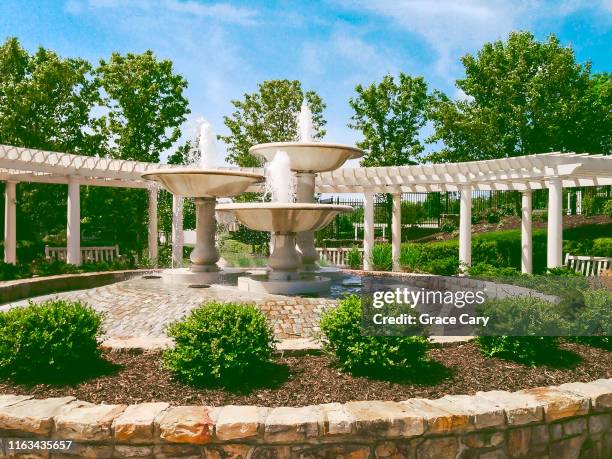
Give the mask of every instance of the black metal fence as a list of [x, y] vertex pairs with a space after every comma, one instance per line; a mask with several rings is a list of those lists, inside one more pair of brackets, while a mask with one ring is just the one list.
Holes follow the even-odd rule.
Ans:
[[[402, 210], [402, 227], [409, 230], [402, 230], [403, 239], [413, 239], [415, 235], [436, 231], [448, 221], [456, 220], [459, 213], [460, 200], [457, 192], [403, 193], [401, 202]], [[325, 241], [342, 241], [361, 240], [363, 236], [363, 200], [358, 197], [336, 196], [320, 200], [321, 203], [351, 205], [355, 212], [338, 215], [331, 224], [316, 234], [318, 243], [325, 245]], [[521, 193], [517, 191], [474, 191], [472, 197], [472, 209], [473, 219], [477, 221], [497, 218], [495, 216], [521, 216]], [[604, 204], [612, 197], [612, 186], [603, 187], [567, 188], [563, 190], [563, 199], [564, 213], [572, 215], [597, 215], [603, 213]], [[374, 208], [375, 238], [389, 238], [392, 207], [391, 195], [376, 195]], [[537, 213], [545, 213], [548, 203], [548, 189], [532, 191], [532, 208]]]

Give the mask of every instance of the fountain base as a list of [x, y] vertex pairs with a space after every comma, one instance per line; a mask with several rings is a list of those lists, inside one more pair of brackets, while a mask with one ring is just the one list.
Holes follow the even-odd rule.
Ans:
[[314, 294], [329, 291], [331, 284], [331, 279], [323, 277], [308, 275], [300, 275], [296, 278], [289, 280], [271, 279], [267, 274], [254, 274], [256, 275], [238, 277], [238, 288], [241, 290], [256, 293], [263, 293], [284, 295], [307, 294]]
[[344, 276], [343, 269], [331, 266], [327, 267], [319, 267], [317, 264], [305, 266], [302, 269], [303, 272], [308, 274], [321, 276], [330, 278], [335, 279]]
[[225, 268], [214, 271], [196, 271], [191, 268], [175, 268], [173, 269], [166, 269], [161, 272], [162, 282], [170, 284], [180, 285], [203, 284], [207, 284], [220, 283], [224, 276], [241, 274], [247, 271], [243, 268]]
[[212, 273], [220, 271], [220, 270], [219, 266], [215, 264], [209, 265], [200, 265], [192, 264], [189, 269], [193, 272], [196, 273]]

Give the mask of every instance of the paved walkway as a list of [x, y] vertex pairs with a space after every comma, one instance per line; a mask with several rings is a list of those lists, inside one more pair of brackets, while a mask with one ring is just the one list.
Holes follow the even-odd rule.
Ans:
[[[138, 278], [92, 289], [66, 292], [32, 298], [30, 300], [37, 302], [52, 298], [60, 298], [85, 302], [103, 315], [104, 339], [147, 338], [161, 339], [166, 337], [165, 330], [167, 325], [183, 317], [206, 301], [217, 300], [225, 302], [234, 301], [254, 304], [264, 312], [272, 324], [277, 339], [313, 338], [318, 331], [318, 322], [321, 312], [326, 308], [335, 304], [334, 300], [322, 298], [301, 298], [242, 292], [231, 286], [213, 285], [209, 288], [190, 288], [164, 282], [160, 279], [149, 279]], [[16, 306], [26, 305], [28, 301], [24, 300], [0, 307], [0, 311]]]

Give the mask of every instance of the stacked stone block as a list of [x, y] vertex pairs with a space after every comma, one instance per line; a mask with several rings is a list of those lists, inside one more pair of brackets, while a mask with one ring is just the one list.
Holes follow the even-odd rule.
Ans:
[[612, 458], [612, 379], [601, 379], [588, 383], [579, 382], [515, 392], [495, 391], [478, 393], [472, 396], [450, 395], [435, 400], [411, 399], [402, 402], [364, 401], [307, 406], [270, 408], [251, 406], [170, 406], [166, 403], [145, 403], [134, 405], [96, 405], [67, 397], [38, 400], [28, 396], [0, 395], [0, 435], [3, 439], [0, 454], [4, 457], [18, 457], [8, 446], [10, 440], [43, 439], [73, 440], [70, 451], [34, 451], [20, 457], [68, 457], [167, 458], [174, 457], [213, 458], [322, 458], [383, 459], [467, 458], [482, 459], [505, 458]]

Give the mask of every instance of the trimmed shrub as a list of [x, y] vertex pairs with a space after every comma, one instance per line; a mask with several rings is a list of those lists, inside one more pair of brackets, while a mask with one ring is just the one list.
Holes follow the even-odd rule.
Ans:
[[591, 252], [593, 256], [612, 257], [612, 237], [604, 237], [598, 238], [593, 240], [593, 244]]
[[457, 274], [459, 267], [459, 262], [458, 257], [449, 257], [445, 258], [437, 259], [429, 262], [423, 266], [423, 270], [426, 272], [437, 275], [450, 276]]
[[210, 302], [195, 310], [186, 319], [171, 324], [168, 329], [168, 335], [175, 340], [175, 347], [164, 352], [164, 364], [180, 379], [191, 384], [211, 384], [232, 385], [242, 382], [250, 373], [254, 373], [269, 361], [273, 349], [274, 341], [272, 330], [266, 320], [265, 315], [254, 306], [235, 303]]
[[382, 244], [377, 244], [373, 247], [370, 255], [370, 259], [374, 270], [377, 271], [390, 271], [392, 268], [392, 254], [391, 245], [387, 243]]
[[399, 260], [400, 264], [404, 270], [411, 272], [416, 271], [420, 264], [421, 256], [421, 252], [415, 244], [402, 244], [400, 251], [400, 255]]
[[334, 355], [343, 369], [356, 373], [400, 372], [421, 362], [424, 358], [428, 349], [428, 341], [426, 336], [367, 336], [362, 334], [361, 319], [362, 300], [357, 296], [349, 296], [341, 301], [338, 306], [325, 312], [320, 320], [320, 328], [325, 337], [324, 341], [326, 350]]
[[582, 335], [574, 338], [575, 341], [597, 347], [612, 350], [612, 292], [605, 289], [600, 289], [596, 290], [587, 290], [582, 294], [584, 295], [585, 307], [580, 310], [575, 321], [574, 329], [577, 334]]
[[565, 335], [569, 327], [563, 314], [563, 309], [555, 304], [536, 297], [528, 296], [524, 297], [513, 297], [497, 300], [489, 300], [477, 308], [478, 315], [490, 316], [488, 327], [480, 326], [477, 342], [484, 354], [491, 357], [498, 357], [516, 361], [530, 365], [553, 361], [559, 350], [559, 336]]
[[43, 380], [66, 376], [84, 366], [89, 366], [99, 360], [100, 353], [97, 341], [100, 332], [101, 316], [91, 308], [81, 303], [62, 300], [51, 300], [38, 304], [31, 303], [26, 307], [17, 307], [0, 314], [0, 374], [17, 379], [30, 379]]
[[612, 198], [611, 198], [607, 200], [603, 206], [603, 212], [606, 216], [607, 215], [612, 218]]
[[523, 276], [516, 268], [512, 267], [497, 267], [490, 264], [484, 263], [477, 263], [472, 265], [468, 268], [468, 272], [471, 276], [490, 277], [508, 277]]
[[347, 254], [347, 264], [350, 269], [360, 269], [362, 266], [362, 255], [357, 246], [353, 246]]

